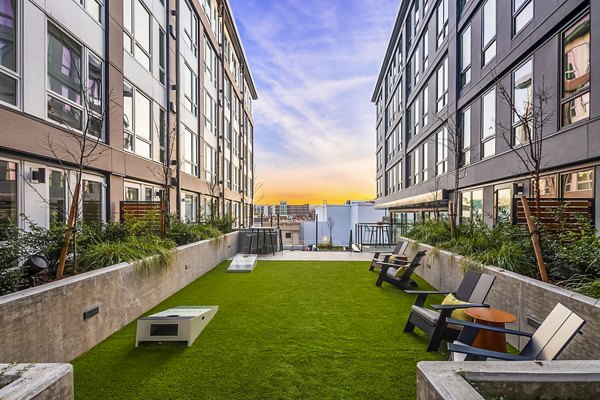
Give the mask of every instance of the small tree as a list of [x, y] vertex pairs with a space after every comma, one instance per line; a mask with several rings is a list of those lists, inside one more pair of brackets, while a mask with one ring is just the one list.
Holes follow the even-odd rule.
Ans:
[[329, 230], [330, 240], [330, 245], [331, 247], [333, 243], [332, 238], [332, 232], [334, 228], [335, 224], [335, 222], [333, 218], [332, 217], [328, 217], [327, 221], [327, 225]]
[[[155, 128], [157, 128], [159, 132], [163, 132], [166, 136], [162, 141], [166, 147], [165, 152], [162, 156], [161, 164], [149, 167], [149, 170], [159, 183], [163, 191], [163, 196], [162, 200], [169, 202], [170, 201], [171, 189], [174, 187], [173, 182], [177, 168], [177, 161], [175, 156], [177, 149], [177, 142], [176, 137], [177, 133], [175, 128], [168, 131], [163, 127], [157, 127], [155, 123]], [[160, 121], [161, 124], [167, 121]]]

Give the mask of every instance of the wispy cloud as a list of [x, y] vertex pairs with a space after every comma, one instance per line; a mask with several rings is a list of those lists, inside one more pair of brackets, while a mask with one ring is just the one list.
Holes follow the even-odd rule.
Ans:
[[316, 203], [326, 199], [331, 203], [353, 198], [373, 198], [375, 193], [375, 159], [374, 106], [369, 102], [393, 24], [399, 2], [395, 0], [295, 0], [280, 1], [256, 0], [231, 0], [232, 6], [259, 94], [259, 100], [254, 105], [255, 135], [255, 154], [258, 178], [263, 184], [265, 195], [262, 202], [275, 202], [281, 200]]

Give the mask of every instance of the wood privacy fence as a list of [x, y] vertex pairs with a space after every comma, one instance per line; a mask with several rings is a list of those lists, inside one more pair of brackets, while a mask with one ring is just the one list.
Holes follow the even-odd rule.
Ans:
[[[594, 203], [593, 199], [583, 198], [576, 199], [572, 198], [567, 199], [561, 198], [542, 198], [540, 201], [540, 220], [548, 229], [553, 230], [559, 229], [559, 225], [556, 216], [558, 212], [562, 213], [566, 222], [576, 224], [578, 221], [578, 216], [583, 216], [594, 221]], [[520, 225], [527, 225], [522, 202], [520, 198], [513, 199], [513, 223]], [[532, 216], [537, 217], [538, 213], [534, 198], [528, 198], [527, 200], [530, 208]]]
[[159, 201], [120, 201], [120, 218], [121, 222], [124, 222], [126, 218], [132, 218], [149, 221], [154, 218], [158, 218], [159, 223], [158, 232], [161, 238], [165, 236], [166, 222], [166, 216], [167, 204], [165, 200]]

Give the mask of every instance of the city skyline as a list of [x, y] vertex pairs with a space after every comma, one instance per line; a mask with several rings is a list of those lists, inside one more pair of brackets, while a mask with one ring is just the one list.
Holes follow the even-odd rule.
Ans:
[[375, 164], [372, 158], [376, 146], [373, 138], [374, 108], [370, 98], [392, 28], [398, 5], [396, 1], [308, 1], [265, 2], [258, 0], [232, 0], [232, 6], [249, 58], [253, 60], [251, 68], [261, 98], [254, 104], [256, 181], [262, 185], [263, 195], [257, 194], [257, 204], [277, 203], [282, 200], [298, 204], [304, 203], [319, 204], [326, 200], [331, 204], [354, 200], [369, 200], [375, 198]]

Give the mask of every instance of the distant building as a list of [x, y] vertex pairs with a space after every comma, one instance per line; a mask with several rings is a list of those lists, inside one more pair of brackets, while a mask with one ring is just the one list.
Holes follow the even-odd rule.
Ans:
[[309, 204], [295, 205], [288, 204], [287, 201], [281, 201], [278, 205], [255, 205], [254, 210], [255, 216], [259, 217], [261, 215], [267, 217], [279, 215], [281, 217], [292, 217], [292, 219], [303, 219], [312, 218], [314, 215], [314, 211]]

